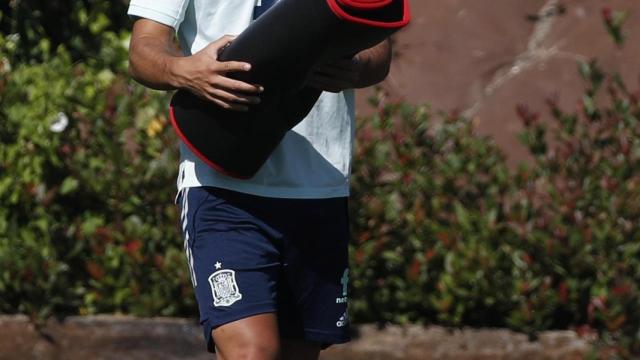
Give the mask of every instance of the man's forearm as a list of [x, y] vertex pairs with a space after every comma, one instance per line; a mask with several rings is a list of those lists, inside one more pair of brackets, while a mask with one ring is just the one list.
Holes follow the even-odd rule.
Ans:
[[148, 87], [160, 90], [171, 90], [182, 87], [184, 83], [178, 64], [185, 59], [179, 47], [174, 39], [174, 28], [146, 19], [139, 19], [134, 24], [130, 46], [129, 71], [132, 77], [137, 81]]
[[172, 42], [167, 42], [157, 39], [141, 36], [131, 41], [137, 42], [131, 46], [136, 50], [131, 52], [129, 70], [131, 75], [135, 80], [148, 87], [159, 90], [172, 90], [180, 87], [179, 75], [175, 71], [177, 62], [183, 57], [178, 47]]
[[358, 82], [356, 85], [357, 88], [362, 88], [374, 85], [382, 81], [387, 77], [390, 68], [392, 53], [391, 44], [389, 40], [385, 40], [385, 41], [371, 48], [365, 50], [356, 55], [358, 60], [362, 62], [362, 68]]

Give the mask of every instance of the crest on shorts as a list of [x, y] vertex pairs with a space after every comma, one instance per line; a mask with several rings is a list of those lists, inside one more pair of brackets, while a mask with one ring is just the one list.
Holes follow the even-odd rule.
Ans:
[[235, 271], [226, 269], [214, 272], [208, 279], [211, 286], [214, 302], [214, 306], [229, 306], [242, 298], [242, 295], [239, 291], [239, 289], [235, 279]]

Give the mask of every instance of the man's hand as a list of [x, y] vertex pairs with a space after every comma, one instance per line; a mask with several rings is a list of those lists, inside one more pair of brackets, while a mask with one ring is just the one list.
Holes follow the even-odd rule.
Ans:
[[213, 102], [226, 109], [241, 111], [248, 111], [248, 105], [260, 103], [260, 98], [256, 95], [263, 91], [262, 86], [246, 83], [226, 77], [226, 73], [239, 72], [245, 72], [251, 70], [251, 64], [233, 61], [223, 62], [218, 61], [218, 56], [221, 50], [235, 38], [227, 35], [210, 44], [199, 52], [191, 56], [182, 58], [175, 62], [172, 72], [176, 75], [179, 87], [187, 89], [198, 96]]
[[391, 46], [389, 41], [387, 40], [373, 47], [356, 54], [354, 58], [330, 61], [318, 67], [314, 72], [309, 80], [308, 85], [317, 89], [336, 93], [348, 89], [367, 87], [381, 82], [388, 75], [391, 59]]
[[241, 111], [247, 111], [249, 105], [261, 102], [258, 96], [263, 90], [261, 86], [231, 79], [225, 76], [231, 72], [250, 71], [250, 64], [239, 62], [218, 62], [218, 55], [221, 49], [233, 40], [233, 36], [225, 36], [217, 40], [192, 56], [184, 56], [174, 41], [174, 28], [146, 19], [138, 19], [134, 25], [130, 47], [130, 72], [133, 78], [139, 82], [151, 88], [164, 90], [185, 89], [226, 109]]
[[336, 93], [340, 92], [346, 89], [350, 89], [358, 87], [359, 82], [363, 66], [361, 60], [356, 56], [350, 59], [346, 59], [330, 61], [318, 67], [314, 72], [308, 84], [310, 86], [320, 90]]

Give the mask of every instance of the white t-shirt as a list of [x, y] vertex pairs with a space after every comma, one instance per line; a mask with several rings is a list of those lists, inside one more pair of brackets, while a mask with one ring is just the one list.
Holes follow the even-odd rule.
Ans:
[[[280, 144], [254, 177], [248, 180], [240, 180], [220, 174], [200, 160], [181, 141], [180, 148], [181, 158], [178, 182], [178, 191], [186, 187], [213, 186], [266, 197], [291, 198], [325, 198], [349, 196], [349, 177], [355, 126], [355, 97], [353, 89], [336, 94], [324, 92], [308, 116], [285, 136]], [[193, 54], [226, 34], [238, 35], [251, 23], [255, 6], [260, 6], [261, 0], [131, 0], [128, 15], [150, 19], [177, 29], [178, 37], [185, 55]]]

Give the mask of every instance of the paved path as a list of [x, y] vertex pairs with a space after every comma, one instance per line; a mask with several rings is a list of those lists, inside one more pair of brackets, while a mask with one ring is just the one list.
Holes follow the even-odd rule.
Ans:
[[[52, 319], [40, 332], [36, 331], [25, 316], [0, 316], [0, 360], [83, 360], [87, 359], [104, 360], [201, 360], [214, 358], [205, 351], [200, 329], [196, 322], [191, 320], [166, 318], [146, 319], [113, 316], [71, 317], [61, 323]], [[372, 325], [362, 325], [355, 328], [355, 340], [347, 345], [335, 346], [322, 353], [321, 360], [387, 360], [391, 359], [426, 360], [504, 360], [508, 359], [549, 360], [562, 360], [583, 359], [590, 345], [571, 331], [558, 331], [541, 334], [539, 341], [530, 342], [525, 335], [506, 330], [472, 329], [449, 331], [441, 327], [391, 326], [381, 330]]]

